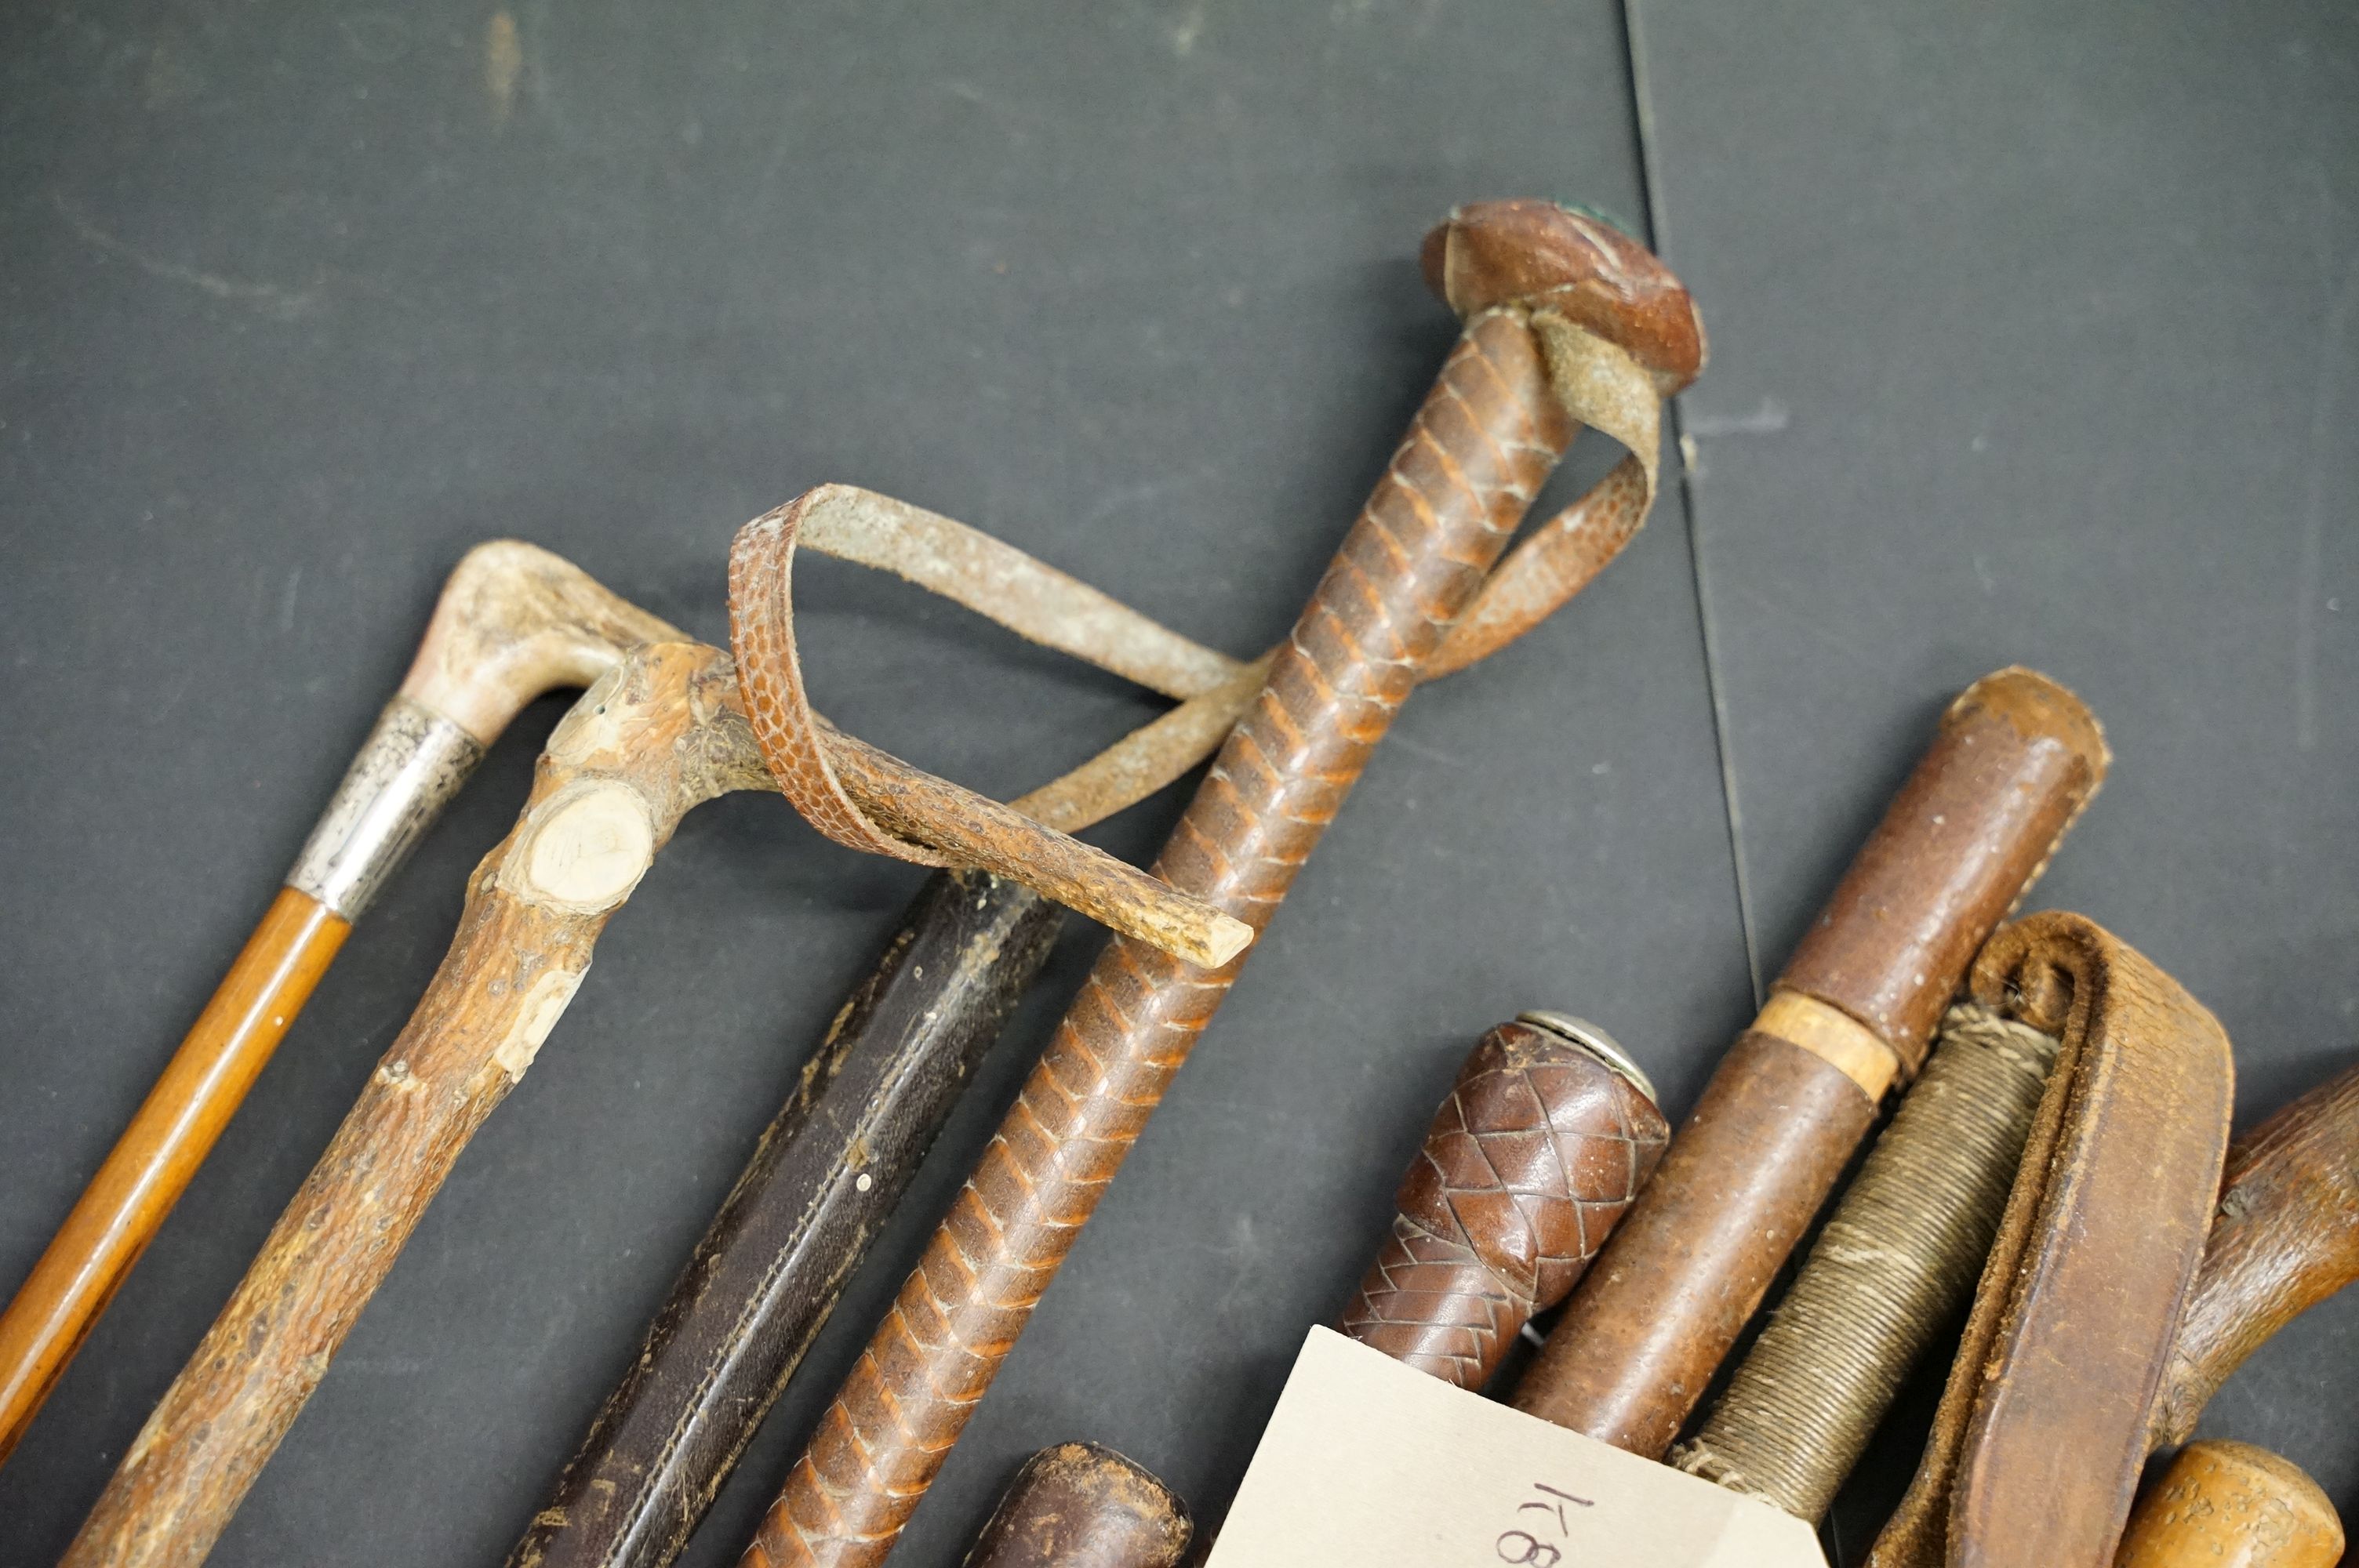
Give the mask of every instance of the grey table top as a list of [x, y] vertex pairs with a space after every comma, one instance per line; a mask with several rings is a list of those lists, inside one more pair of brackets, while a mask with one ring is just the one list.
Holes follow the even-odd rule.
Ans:
[[[1123, 1448], [1219, 1516], [1306, 1325], [1332, 1314], [1380, 1231], [1399, 1167], [1472, 1036], [1522, 1007], [1563, 1006], [1607, 1023], [1683, 1110], [1958, 686], [1999, 664], [2031, 663], [2082, 690], [2109, 726], [2116, 772], [2033, 901], [2094, 915], [2180, 976], [2237, 1040], [2241, 1122], [2349, 1065], [2359, 1033], [2359, 21], [2346, 5], [1890, 8], [1704, 5], [1322, 5], [516, 7], [506, 63], [486, 5], [78, 6], [0, 15], [0, 1287], [20, 1279], [185, 1028], [403, 667], [443, 572], [480, 537], [530, 537], [701, 636], [724, 637], [722, 561], [737, 524], [821, 480], [862, 482], [977, 523], [1221, 647], [1266, 646], [1309, 589], [1453, 331], [1415, 276], [1416, 240], [1454, 201], [1507, 193], [1576, 197], [1647, 224], [1704, 308], [1715, 361], [1677, 413], [1690, 464], [1625, 559], [1527, 644], [1411, 704], [1043, 1305], [896, 1561], [951, 1563], [1024, 1453], [1076, 1435]], [[620, 918], [534, 1073], [481, 1133], [215, 1555], [221, 1563], [497, 1562], [579, 1435], [765, 1120], [920, 874], [827, 845], [771, 797], [701, 808]], [[404, 1018], [445, 945], [466, 868], [503, 834], [560, 699], [530, 709], [362, 928], [0, 1480], [0, 1564], [52, 1562]], [[816, 689], [845, 726], [953, 778], [1012, 794], [1155, 710], [1150, 702], [895, 586], [814, 564], [800, 594]], [[1099, 936], [1077, 923], [684, 1562], [728, 1563], [1077, 983]], [[2218, 1398], [2205, 1429], [2278, 1447], [2359, 1508], [2359, 1300], [2341, 1299], [2284, 1332]], [[1841, 1509], [1837, 1552], [1854, 1556], [1912, 1461], [1921, 1388]], [[1143, 860], [1178, 810], [1175, 790], [1094, 836]]]

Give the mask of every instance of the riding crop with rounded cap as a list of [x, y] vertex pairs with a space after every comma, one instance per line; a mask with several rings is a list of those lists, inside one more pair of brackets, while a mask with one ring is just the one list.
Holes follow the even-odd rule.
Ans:
[[[1424, 252], [1428, 279], [1466, 319], [1464, 333], [1387, 470], [1157, 862], [1159, 875], [1259, 930], [1266, 924], [1404, 700], [1462, 616], [1580, 422], [1599, 426], [1650, 469], [1659, 443], [1659, 401], [1695, 376], [1705, 348], [1687, 292], [1639, 245], [1603, 224], [1544, 202], [1502, 202], [1464, 209], [1436, 232]], [[1205, 969], [1120, 937], [1110, 944], [748, 1549], [746, 1563], [875, 1563], [886, 1556], [1170, 1080], [1241, 969], [1241, 960]], [[758, 592], [752, 606], [732, 598], [750, 703], [765, 687], [777, 710], [767, 739], [795, 747], [793, 671], [775, 662], [776, 634], [759, 625], [751, 649], [744, 616], [775, 599]], [[816, 747], [770, 756], [775, 772], [817, 778]]]

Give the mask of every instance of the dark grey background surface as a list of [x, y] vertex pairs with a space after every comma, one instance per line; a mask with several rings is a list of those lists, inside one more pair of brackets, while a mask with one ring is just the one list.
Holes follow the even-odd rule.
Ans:
[[[1333, 1312], [1382, 1227], [1393, 1180], [1469, 1040], [1518, 1007], [1569, 1006], [1614, 1028], [1683, 1109], [1958, 686], [2000, 663], [2030, 662], [2081, 689], [2110, 726], [2117, 771], [2033, 902], [2084, 909], [2179, 973], [2237, 1039], [2245, 1121], [2351, 1062], [2359, 1028], [2358, 638], [2359, 18], [2345, 5], [1972, 6], [1610, 5], [516, 6], [521, 66], [505, 94], [487, 64], [490, 5], [411, 7], [86, 5], [0, 15], [0, 1289], [21, 1278], [235, 949], [407, 658], [444, 571], [477, 538], [533, 538], [679, 624], [722, 638], [723, 552], [738, 523], [821, 480], [864, 482], [975, 522], [1222, 647], [1265, 646], [1309, 589], [1453, 331], [1415, 277], [1416, 240], [1454, 201], [1506, 193], [1575, 197], [1646, 222], [1707, 313], [1716, 357], [1680, 412], [1693, 466], [1623, 563], [1529, 643], [1411, 705], [1050, 1293], [896, 1561], [951, 1563], [1025, 1452], [1081, 1434], [1122, 1447], [1220, 1515], [1305, 1325]], [[214, 1557], [222, 1564], [496, 1563], [563, 1460], [816, 1035], [919, 878], [823, 843], [773, 797], [701, 808], [609, 932], [589, 980], [526, 1083], [481, 1134]], [[362, 929], [0, 1481], [0, 1564], [52, 1562], [407, 1013], [446, 942], [466, 867], [504, 832], [560, 699], [530, 709]], [[1154, 711], [1150, 703], [897, 587], [815, 563], [799, 596], [821, 700], [853, 730], [981, 788], [1016, 792]], [[728, 1563], [1042, 1041], [1098, 940], [1078, 922], [686, 1561]], [[2279, 1446], [2359, 1508], [2359, 1300], [2288, 1329], [2216, 1401], [2207, 1429]], [[1844, 1508], [1854, 1552], [1914, 1456], [1904, 1429]], [[1097, 835], [1144, 859], [1178, 809], [1178, 790]]]

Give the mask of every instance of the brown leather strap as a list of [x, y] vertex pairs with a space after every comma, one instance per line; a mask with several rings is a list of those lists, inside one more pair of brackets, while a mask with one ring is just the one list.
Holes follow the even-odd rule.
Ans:
[[2053, 912], [2026, 918], [1998, 931], [1976, 960], [1970, 986], [1975, 1000], [2060, 1037], [2058, 1063], [2036, 1118], [1923, 1461], [1907, 1497], [1872, 1551], [1870, 1568], [2104, 1568], [2112, 1562], [2144, 1460], [2149, 1412], [2202, 1249], [2227, 1142], [2233, 1088], [2229, 1044], [2215, 1019], [2155, 965], [2083, 917]]
[[[1117, 929], [1207, 968], [1225, 962], [1251, 938], [1244, 925], [1171, 895], [1121, 862], [1067, 836], [1162, 787], [1209, 756], [1262, 687], [1272, 656], [1244, 665], [1193, 643], [1084, 584], [958, 522], [854, 486], [821, 485], [739, 532], [730, 560], [732, 633], [747, 711], [783, 794], [822, 833], [852, 848], [930, 866], [981, 870], [1014, 878]], [[791, 566], [798, 545], [904, 576], [1029, 638], [1185, 700], [1183, 706], [1009, 808], [951, 784], [833, 729], [811, 708], [795, 639]], [[1604, 481], [1533, 533], [1483, 583], [1440, 649], [1430, 676], [1465, 667], [1517, 638], [1585, 586], [1637, 531], [1654, 494], [1660, 415], [1653, 381], [1624, 350], [1544, 310], [1529, 320], [1549, 368], [1549, 387], [1574, 424], [1591, 423], [1632, 449]]]

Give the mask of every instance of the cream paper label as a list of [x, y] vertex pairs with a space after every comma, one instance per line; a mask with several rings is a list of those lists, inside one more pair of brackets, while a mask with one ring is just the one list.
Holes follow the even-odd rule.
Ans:
[[1310, 1333], [1205, 1568], [1298, 1568], [1306, 1563], [1351, 1563], [1356, 1568], [1827, 1568], [1811, 1527], [1772, 1508], [1440, 1381], [1321, 1326]]

